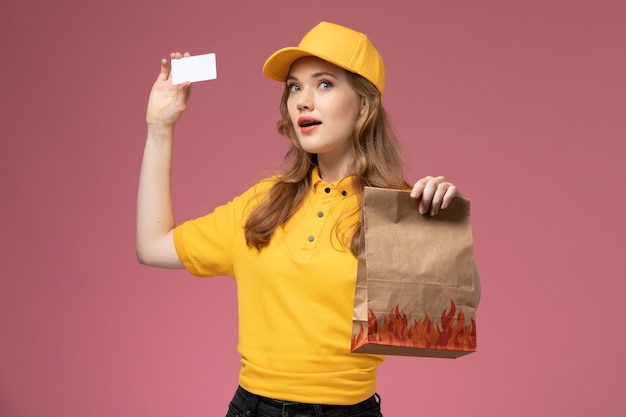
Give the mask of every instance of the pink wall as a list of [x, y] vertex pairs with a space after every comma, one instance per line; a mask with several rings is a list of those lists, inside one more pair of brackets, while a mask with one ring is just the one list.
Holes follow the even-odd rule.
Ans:
[[381, 368], [379, 385], [385, 416], [624, 416], [626, 376], [624, 307], [626, 257], [625, 76], [626, 9], [621, 0], [431, 1], [426, 0], [271, 2], [120, 1], [37, 1], [3, 4], [0, 21], [3, 48], [0, 157], [0, 211], [3, 221], [0, 270], [0, 415], [9, 417], [222, 416], [237, 381], [235, 285], [230, 279], [196, 280], [184, 271], [160, 271], [137, 265], [134, 252], [135, 191], [145, 134], [144, 115], [147, 96], [162, 57], [174, 49], [218, 53], [218, 80], [195, 85], [191, 105], [179, 126], [174, 167], [175, 196], [178, 221], [202, 214], [238, 193], [280, 162], [286, 144], [274, 131], [281, 85], [263, 78], [260, 65], [273, 50], [295, 42], [320, 19], [341, 23], [368, 33], [387, 61], [388, 83], [384, 99], [412, 169], [410, 179], [429, 174], [446, 174], [472, 201], [476, 256], [485, 291], [478, 315], [479, 352], [457, 360], [390, 358]]

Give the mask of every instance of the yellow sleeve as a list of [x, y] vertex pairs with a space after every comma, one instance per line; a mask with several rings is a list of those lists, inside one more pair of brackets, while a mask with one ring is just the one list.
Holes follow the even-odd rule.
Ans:
[[179, 257], [189, 272], [198, 277], [225, 276], [233, 276], [233, 249], [236, 244], [245, 240], [244, 231], [245, 222], [250, 212], [258, 203], [264, 194], [269, 188], [270, 181], [266, 180], [261, 182], [226, 204], [218, 207], [211, 213], [202, 217], [187, 221], [176, 227], [174, 231], [174, 239], [175, 247]]

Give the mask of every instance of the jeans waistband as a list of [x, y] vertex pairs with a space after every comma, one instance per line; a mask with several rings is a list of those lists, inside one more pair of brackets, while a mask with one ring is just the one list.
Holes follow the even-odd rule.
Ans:
[[267, 407], [274, 409], [282, 415], [286, 410], [299, 411], [304, 411], [308, 410], [315, 413], [311, 415], [329, 417], [355, 414], [359, 412], [371, 409], [373, 407], [379, 407], [380, 401], [380, 397], [376, 394], [369, 398], [359, 403], [352, 405], [330, 405], [293, 402], [278, 400], [257, 395], [250, 392], [239, 386], [235, 395], [240, 401], [245, 404], [252, 410], [260, 406]]

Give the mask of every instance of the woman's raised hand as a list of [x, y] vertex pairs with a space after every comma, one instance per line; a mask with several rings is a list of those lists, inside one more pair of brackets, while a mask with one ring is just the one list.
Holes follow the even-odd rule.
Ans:
[[449, 206], [453, 198], [458, 197], [462, 197], [461, 192], [452, 183], [447, 182], [445, 178], [441, 176], [437, 177], [428, 176], [417, 181], [413, 187], [410, 194], [412, 198], [417, 199], [421, 198], [419, 205], [419, 211], [422, 215], [428, 212], [433, 216], [437, 214], [440, 209], [444, 209]]
[[[173, 127], [185, 110], [191, 91], [191, 83], [187, 82], [179, 85], [172, 85], [170, 62], [165, 58], [161, 60], [161, 70], [151, 90], [148, 103], [146, 118], [148, 125], [164, 127]], [[182, 54], [179, 52], [173, 52], [169, 55], [171, 59], [177, 59], [190, 56], [188, 52]]]

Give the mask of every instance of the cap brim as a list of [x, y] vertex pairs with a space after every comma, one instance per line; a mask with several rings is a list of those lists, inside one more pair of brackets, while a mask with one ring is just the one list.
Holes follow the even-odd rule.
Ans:
[[264, 75], [271, 79], [284, 82], [287, 78], [292, 64], [297, 60], [303, 57], [310, 56], [319, 56], [318, 54], [296, 47], [287, 47], [277, 51], [267, 59], [263, 67], [263, 71]]

